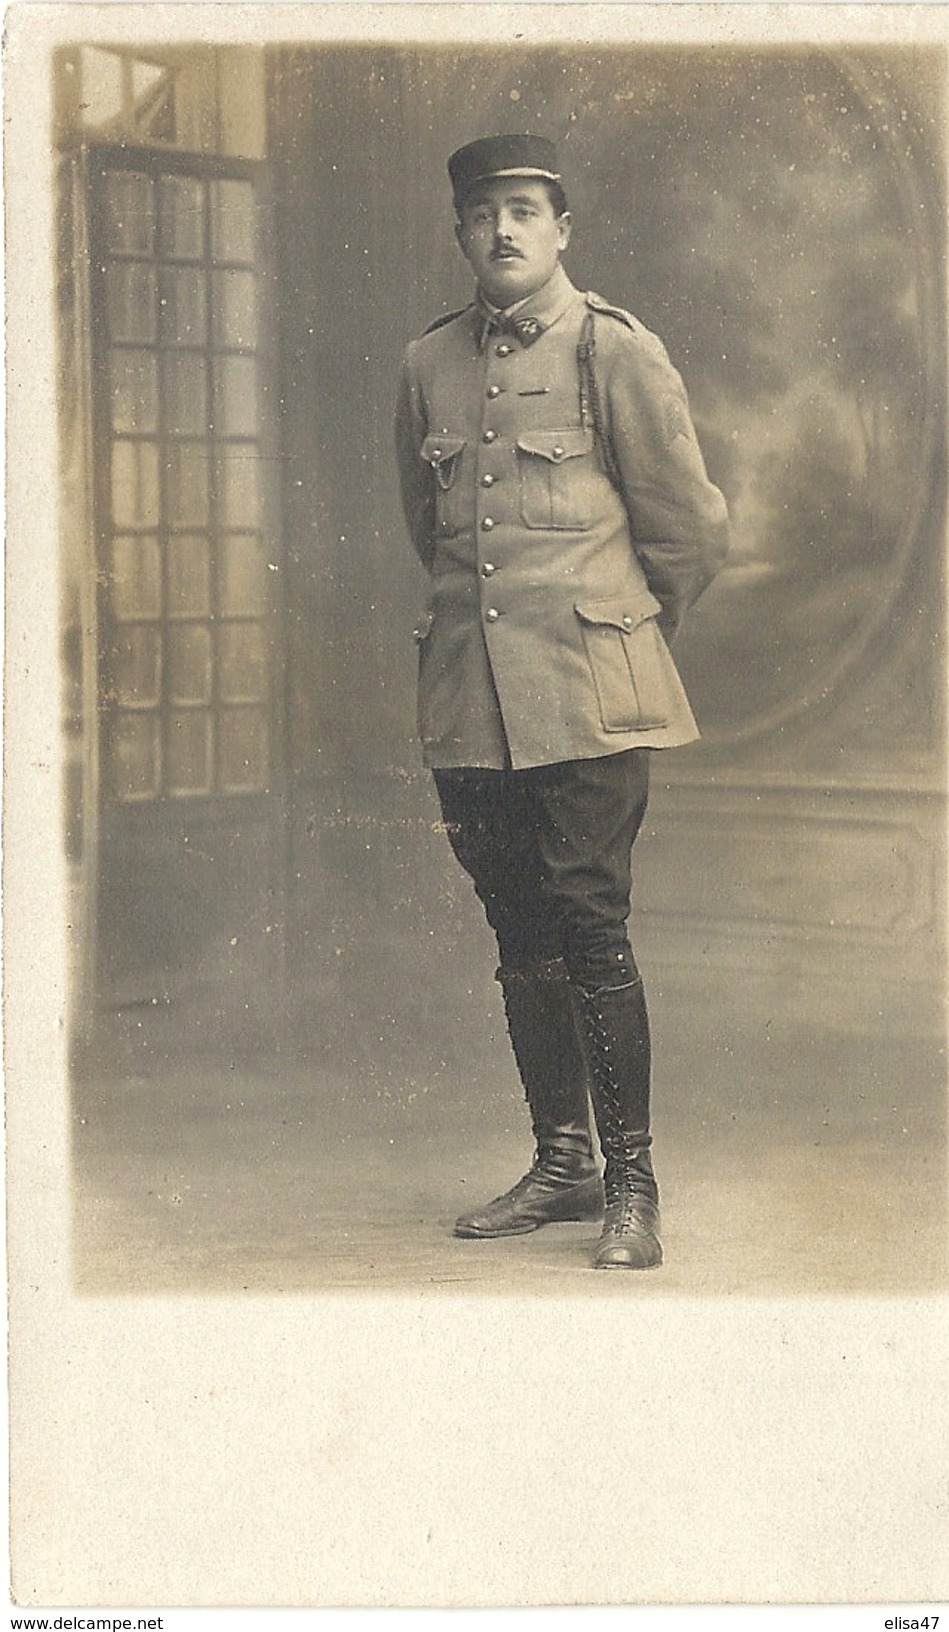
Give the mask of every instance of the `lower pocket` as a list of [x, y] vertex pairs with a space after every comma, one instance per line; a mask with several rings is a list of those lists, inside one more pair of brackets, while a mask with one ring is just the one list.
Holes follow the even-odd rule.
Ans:
[[668, 687], [666, 669], [669, 659], [654, 618], [658, 605], [650, 595], [648, 603], [617, 600], [575, 606], [596, 693], [602, 726], [606, 732], [648, 731], [668, 725]]
[[430, 637], [434, 621], [434, 611], [430, 608], [423, 613], [413, 632], [418, 654], [418, 665], [416, 711], [416, 719], [418, 735], [423, 743], [432, 740], [431, 709], [432, 680], [430, 671], [431, 645]]

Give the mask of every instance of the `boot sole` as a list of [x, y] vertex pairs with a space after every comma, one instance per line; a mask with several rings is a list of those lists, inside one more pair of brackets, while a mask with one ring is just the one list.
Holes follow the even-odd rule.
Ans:
[[645, 1264], [634, 1264], [614, 1262], [608, 1262], [604, 1263], [594, 1262], [593, 1268], [600, 1271], [618, 1271], [642, 1273], [661, 1268], [664, 1260], [660, 1257], [652, 1262]]
[[657, 1245], [657, 1256], [644, 1263], [633, 1263], [607, 1259], [600, 1261], [598, 1257], [594, 1258], [592, 1267], [597, 1270], [646, 1271], [662, 1267], [663, 1257], [662, 1247]]
[[595, 1221], [600, 1214], [592, 1212], [559, 1215], [555, 1218], [547, 1218], [535, 1221], [526, 1221], [518, 1225], [506, 1228], [487, 1230], [455, 1226], [453, 1233], [455, 1237], [463, 1239], [496, 1239], [533, 1233], [546, 1226], [558, 1223], [585, 1222]]

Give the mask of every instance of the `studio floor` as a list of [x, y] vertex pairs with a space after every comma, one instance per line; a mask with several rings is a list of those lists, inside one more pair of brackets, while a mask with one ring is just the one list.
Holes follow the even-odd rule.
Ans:
[[524, 1171], [531, 1149], [526, 1113], [496, 1016], [482, 1046], [460, 1047], [450, 1060], [412, 1055], [411, 1038], [381, 1056], [348, 1057], [342, 1043], [325, 1034], [309, 1051], [235, 1058], [154, 1045], [138, 1063], [128, 1050], [105, 1051], [73, 1088], [73, 1275], [77, 1292], [89, 1294], [386, 1292], [564, 1294], [649, 1298], [673, 1295], [916, 1294], [948, 1285], [944, 1051], [935, 1036], [780, 1028], [759, 1009], [685, 1000], [671, 983], [654, 1003], [656, 1165], [662, 1193], [665, 1265], [648, 1273], [594, 1273], [589, 1266], [597, 1225], [562, 1224], [509, 1240], [472, 1243], [452, 1236], [455, 1214], [500, 1192]]

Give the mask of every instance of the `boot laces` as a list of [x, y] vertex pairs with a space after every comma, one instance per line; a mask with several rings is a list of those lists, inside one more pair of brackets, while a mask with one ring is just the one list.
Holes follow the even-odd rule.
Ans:
[[[605, 1178], [606, 1206], [604, 1229], [606, 1233], [628, 1234], [654, 1228], [657, 1206], [652, 1184], [646, 1176], [636, 1171], [617, 1167], [611, 1163]], [[629, 1160], [641, 1155], [641, 1148], [628, 1153]]]

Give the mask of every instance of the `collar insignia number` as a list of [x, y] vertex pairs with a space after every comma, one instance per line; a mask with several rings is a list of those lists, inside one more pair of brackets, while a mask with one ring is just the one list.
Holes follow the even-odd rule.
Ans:
[[526, 316], [514, 319], [510, 324], [510, 329], [522, 345], [529, 346], [533, 344], [544, 331], [543, 326], [536, 317]]
[[492, 319], [487, 326], [484, 334], [505, 335], [513, 336], [522, 346], [529, 347], [545, 332], [545, 325], [537, 317], [529, 316], [510, 318], [499, 316]]

